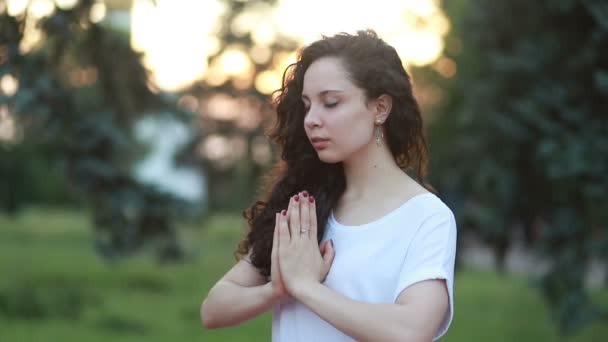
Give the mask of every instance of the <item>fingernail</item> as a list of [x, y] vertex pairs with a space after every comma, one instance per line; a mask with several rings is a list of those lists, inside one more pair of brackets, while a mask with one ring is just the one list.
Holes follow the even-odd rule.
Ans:
[[295, 198], [294, 198], [297, 203], [299, 200], [299, 196], [297, 195], [295, 195]]
[[306, 197], [304, 198], [308, 197], [308, 195], [307, 191], [304, 191], [303, 193], [303, 197]]
[[316, 202], [315, 201], [314, 197], [312, 196], [309, 197], [309, 202], [312, 203]]
[[286, 210], [283, 210], [282, 213], [283, 216], [286, 216], [287, 214]]

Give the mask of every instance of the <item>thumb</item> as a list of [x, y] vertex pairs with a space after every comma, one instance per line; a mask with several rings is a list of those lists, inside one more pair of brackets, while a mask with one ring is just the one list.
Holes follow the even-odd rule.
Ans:
[[331, 239], [326, 242], [323, 254], [323, 260], [327, 270], [329, 271], [329, 269], [333, 261], [335, 255], [335, 251], [333, 247], [333, 242]]
[[327, 240], [320, 244], [319, 249], [319, 250], [322, 256], [325, 253], [326, 247], [328, 243], [329, 240]]

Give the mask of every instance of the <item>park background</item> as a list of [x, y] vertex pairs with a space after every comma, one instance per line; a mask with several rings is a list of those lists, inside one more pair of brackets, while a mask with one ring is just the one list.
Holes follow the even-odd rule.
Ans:
[[455, 293], [455, 318], [444, 341], [604, 341], [608, 333], [608, 263], [608, 2], [597, 0], [558, 0], [493, 2], [477, 0], [342, 1], [246, 0], [7, 0], [0, 3], [0, 341], [269, 341], [270, 312], [236, 327], [208, 331], [200, 325], [199, 308], [209, 289], [234, 263], [235, 246], [248, 230], [241, 213], [262, 194], [261, 181], [277, 160], [278, 150], [264, 135], [273, 122], [270, 94], [280, 86], [283, 69], [294, 61], [297, 48], [326, 35], [372, 28], [397, 50], [413, 79], [415, 94], [420, 103], [430, 141], [430, 182], [456, 214], [459, 229]]

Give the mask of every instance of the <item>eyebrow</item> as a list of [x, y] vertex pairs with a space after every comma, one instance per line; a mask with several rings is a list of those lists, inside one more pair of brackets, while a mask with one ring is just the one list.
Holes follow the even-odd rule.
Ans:
[[[330, 90], [326, 90], [322, 91], [317, 95], [320, 97], [321, 97], [325, 95], [330, 92], [343, 92], [343, 90], [331, 89]], [[303, 94], [302, 97], [308, 99], [308, 96]]]

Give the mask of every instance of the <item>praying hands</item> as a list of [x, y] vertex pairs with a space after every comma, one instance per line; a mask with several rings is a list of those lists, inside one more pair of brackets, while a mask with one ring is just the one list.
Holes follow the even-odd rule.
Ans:
[[317, 240], [317, 227], [316, 204], [314, 198], [305, 191], [291, 197], [287, 210], [275, 214], [275, 226], [271, 259], [272, 263], [271, 270], [271, 281], [274, 295], [281, 298], [288, 295], [297, 298], [300, 290], [314, 284], [322, 283], [329, 272], [335, 253], [331, 241], [327, 241], [319, 246]]

